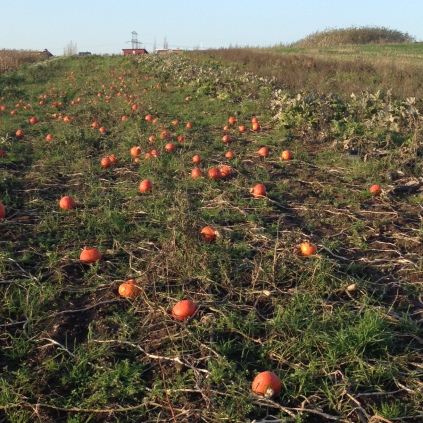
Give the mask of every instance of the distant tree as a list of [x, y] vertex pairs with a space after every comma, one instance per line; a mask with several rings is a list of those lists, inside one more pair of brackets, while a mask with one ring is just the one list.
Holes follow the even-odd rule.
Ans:
[[71, 41], [64, 47], [64, 51], [63, 55], [65, 56], [69, 56], [76, 55], [77, 53], [77, 44], [72, 41]]

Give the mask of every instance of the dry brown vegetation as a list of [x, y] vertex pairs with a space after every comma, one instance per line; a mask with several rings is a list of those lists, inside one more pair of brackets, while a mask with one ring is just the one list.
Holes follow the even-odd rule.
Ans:
[[0, 73], [10, 70], [15, 69], [22, 64], [27, 63], [33, 63], [46, 58], [44, 54], [37, 51], [26, 50], [2, 49], [0, 52]]
[[350, 59], [344, 56], [335, 56], [313, 51], [307, 51], [294, 53], [288, 48], [274, 51], [257, 49], [236, 48], [205, 51], [198, 51], [190, 54], [202, 61], [207, 60], [217, 60], [227, 64], [234, 64], [237, 69], [253, 73], [260, 76], [273, 78], [281, 85], [292, 91], [310, 90], [316, 92], [331, 93], [335, 92], [348, 96], [353, 92], [359, 92], [364, 90], [375, 91], [382, 89], [386, 91], [390, 90], [396, 99], [413, 96], [418, 97], [423, 97], [423, 83], [421, 77], [423, 64], [410, 58], [405, 61], [395, 62], [385, 56], [377, 57], [354, 57]]

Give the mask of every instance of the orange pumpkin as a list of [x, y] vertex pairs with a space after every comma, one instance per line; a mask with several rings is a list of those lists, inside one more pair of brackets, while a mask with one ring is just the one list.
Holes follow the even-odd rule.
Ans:
[[100, 125], [98, 121], [93, 121], [95, 122], [92, 122], [91, 126], [94, 128], [100, 127]]
[[80, 260], [85, 263], [90, 264], [94, 263], [97, 261], [101, 260], [102, 256], [99, 250], [95, 248], [84, 247], [84, 248], [80, 255]]
[[191, 173], [191, 177], [195, 179], [201, 177], [202, 177], [202, 173], [201, 169], [200, 169], [196, 167], [196, 168], [193, 169]]
[[145, 120], [149, 122], [152, 121], [153, 118], [151, 114], [147, 114], [145, 117]]
[[255, 131], [259, 131], [261, 128], [259, 123], [257, 122], [256, 122], [252, 124], [252, 130]]
[[374, 185], [372, 185], [369, 190], [370, 190], [370, 193], [375, 196], [379, 196], [382, 192], [382, 189], [380, 185], [376, 184]]
[[135, 157], [141, 154], [141, 150], [140, 147], [135, 146], [131, 148], [130, 153], [133, 157]]
[[227, 153], [226, 151], [225, 157], [229, 159], [233, 159], [235, 156], [233, 152], [232, 151], [228, 151]]
[[233, 175], [233, 170], [230, 166], [226, 165], [222, 165], [224, 166], [221, 166], [219, 170], [220, 170], [221, 174], [221, 178], [228, 178]]
[[266, 157], [268, 155], [269, 151], [267, 147], [263, 147], [259, 149], [257, 153], [262, 157]]
[[24, 131], [20, 129], [16, 131], [16, 137], [21, 138], [24, 136]]
[[172, 143], [168, 143], [167, 145], [166, 143], [165, 150], [165, 151], [169, 153], [174, 151], [175, 149], [175, 145]]
[[278, 376], [274, 373], [270, 371], [265, 371], [258, 374], [255, 378], [252, 384], [252, 390], [254, 393], [261, 394], [268, 398], [269, 398], [279, 393], [281, 389], [281, 382]]
[[193, 163], [196, 163], [197, 164], [201, 162], [201, 159], [199, 155], [194, 155], [192, 159]]
[[215, 167], [212, 167], [208, 172], [208, 177], [213, 180], [216, 180], [221, 179], [221, 173], [219, 169]]
[[244, 125], [240, 125], [238, 128], [239, 132], [242, 133], [246, 132], [247, 130], [247, 129]]
[[284, 160], [291, 160], [293, 159], [293, 155], [292, 154], [289, 150], [286, 150], [282, 152], [281, 157]]
[[136, 298], [141, 292], [141, 290], [139, 286], [137, 286], [134, 280], [128, 280], [128, 281], [121, 284], [118, 289], [119, 294], [124, 297], [132, 298]]
[[228, 120], [228, 121], [230, 125], [234, 125], [237, 121], [237, 119], [235, 117], [231, 116]]
[[46, 141], [49, 142], [53, 139], [53, 135], [51, 134], [47, 134], [46, 137]]
[[266, 194], [266, 189], [264, 185], [262, 184], [257, 184], [256, 186], [251, 189], [251, 191], [252, 195], [256, 198], [265, 196]]
[[115, 164], [117, 163], [117, 159], [115, 154], [112, 154], [108, 157], [111, 163], [111, 164]]
[[67, 210], [72, 209], [76, 207], [76, 203], [74, 199], [70, 196], [65, 196], [61, 198], [59, 202], [59, 207], [64, 210]]
[[228, 144], [230, 141], [230, 136], [226, 134], [226, 136], [225, 134], [222, 138], [223, 143]]
[[3, 219], [4, 218], [6, 214], [5, 212], [5, 208], [3, 204], [2, 203], [1, 201], [0, 203], [0, 219]]
[[190, 300], [183, 300], [177, 303], [176, 303], [172, 309], [172, 315], [176, 320], [183, 321], [188, 318], [194, 315], [196, 311], [197, 307], [195, 303]]
[[178, 143], [179, 142], [183, 142], [185, 138], [184, 137], [183, 135], [179, 135], [177, 138]]
[[105, 134], [107, 131], [105, 127], [103, 126], [102, 125], [99, 129], [100, 133]]
[[203, 227], [200, 233], [200, 236], [203, 241], [207, 243], [211, 243], [215, 241], [217, 237], [218, 231], [217, 233], [216, 229], [211, 226], [206, 226], [204, 227]]
[[104, 168], [109, 168], [112, 164], [111, 159], [110, 161], [109, 157], [105, 157], [101, 159], [101, 166]]
[[152, 182], [150, 180], [146, 179], [142, 181], [139, 186], [139, 190], [141, 193], [145, 193], [150, 190], [152, 190]]
[[37, 117], [31, 117], [29, 120], [30, 124], [34, 124], [38, 123], [38, 121]]
[[308, 242], [304, 242], [300, 244], [301, 253], [306, 256], [313, 255], [317, 253], [317, 247], [312, 244]]
[[190, 122], [189, 121], [186, 125], [187, 130], [188, 129], [191, 129], [193, 126], [194, 125]]

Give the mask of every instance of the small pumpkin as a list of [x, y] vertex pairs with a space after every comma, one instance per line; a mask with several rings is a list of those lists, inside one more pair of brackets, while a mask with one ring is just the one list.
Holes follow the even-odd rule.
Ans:
[[119, 286], [118, 291], [119, 295], [130, 298], [136, 298], [141, 292], [140, 286], [136, 285], [136, 284], [135, 280], [127, 280], [129, 281], [123, 283]]
[[229, 135], [227, 134], [222, 137], [222, 142], [226, 144], [228, 144], [230, 141], [231, 140]]
[[292, 160], [293, 158], [293, 153], [288, 150], [286, 150], [282, 152], [281, 157], [284, 160]]
[[317, 253], [317, 249], [315, 245], [314, 245], [309, 242], [304, 242], [300, 244], [300, 249], [302, 254], [307, 256], [316, 254]]
[[139, 186], [139, 190], [141, 193], [145, 193], [148, 191], [152, 190], [152, 183], [150, 180], [146, 179], [142, 181]]
[[103, 126], [102, 125], [99, 129], [100, 133], [105, 134], [107, 131], [105, 127]]
[[196, 154], [197, 155], [194, 155], [192, 159], [193, 163], [196, 163], [197, 164], [201, 162], [201, 158], [200, 156]]
[[208, 172], [208, 177], [213, 180], [217, 180], [221, 179], [221, 173], [219, 169], [215, 167], [212, 167]]
[[109, 168], [112, 164], [112, 163], [109, 157], [105, 157], [101, 159], [101, 166], [104, 168]]
[[234, 125], [237, 121], [238, 120], [234, 117], [233, 116], [229, 117], [228, 121], [230, 125]]
[[257, 122], [256, 122], [252, 124], [252, 130], [255, 131], [259, 131], [261, 128], [260, 124]]
[[4, 218], [6, 214], [4, 204], [3, 206], [2, 202], [0, 202], [0, 219], [3, 219]]
[[51, 134], [47, 134], [45, 140], [46, 138], [46, 142], [50, 142], [53, 138], [53, 135]]
[[374, 185], [372, 185], [369, 190], [370, 190], [370, 193], [374, 196], [378, 196], [382, 193], [382, 189], [380, 185], [376, 184]]
[[221, 166], [219, 170], [220, 170], [221, 174], [221, 178], [225, 179], [231, 177], [233, 173], [233, 169], [230, 166], [226, 165], [222, 165], [224, 166]]
[[256, 153], [262, 157], [267, 157], [269, 153], [269, 151], [267, 147], [263, 147], [261, 148], [257, 151], [258, 152]]
[[191, 173], [191, 177], [195, 179], [203, 176], [201, 169], [200, 169], [197, 167], [193, 169]]
[[268, 398], [269, 398], [279, 393], [281, 389], [281, 382], [278, 376], [274, 373], [270, 371], [265, 371], [258, 374], [253, 381], [252, 386], [252, 392], [263, 395]]
[[211, 226], [206, 226], [204, 227], [203, 227], [200, 233], [200, 236], [203, 241], [207, 243], [211, 243], [215, 241], [218, 235], [218, 233], [215, 228], [214, 228]]
[[84, 247], [83, 251], [80, 254], [80, 260], [85, 263], [90, 264], [94, 263], [97, 261], [101, 260], [102, 256], [99, 250], [95, 248]]
[[135, 146], [131, 148], [130, 153], [133, 157], [135, 157], [141, 154], [141, 148], [137, 146]]
[[76, 207], [76, 203], [74, 199], [70, 196], [65, 196], [61, 198], [59, 202], [59, 207], [64, 210], [68, 210], [72, 209]]
[[246, 132], [247, 130], [247, 129], [244, 125], [240, 125], [238, 128], [239, 132], [242, 133]]
[[111, 163], [112, 164], [116, 164], [117, 162], [117, 158], [115, 154], [112, 154], [108, 157]]
[[267, 191], [266, 190], [265, 186], [262, 184], [258, 184], [252, 188], [251, 191], [252, 195], [256, 198], [262, 197], [265, 196]]
[[177, 303], [176, 303], [172, 309], [172, 315], [176, 320], [183, 321], [192, 316], [195, 314], [197, 307], [195, 303], [193, 301], [189, 300], [183, 300]]
[[16, 137], [21, 138], [24, 136], [24, 131], [20, 129], [19, 128], [16, 132]]
[[175, 145], [172, 143], [168, 143], [167, 145], [166, 143], [165, 150], [166, 152], [170, 153], [174, 151], [175, 149]]
[[38, 123], [38, 121], [37, 117], [34, 116], [29, 119], [29, 123], [32, 125]]
[[226, 151], [225, 158], [229, 159], [233, 159], [235, 156], [233, 152], [232, 151], [228, 151], [227, 153]]

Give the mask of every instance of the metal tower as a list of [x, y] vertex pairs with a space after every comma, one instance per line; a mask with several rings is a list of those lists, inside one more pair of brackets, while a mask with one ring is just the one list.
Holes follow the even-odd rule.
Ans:
[[131, 38], [132, 45], [132, 49], [136, 49], [141, 48], [141, 44], [142, 43], [138, 42], [137, 36], [137, 32], [136, 31], [132, 31], [132, 40]]

